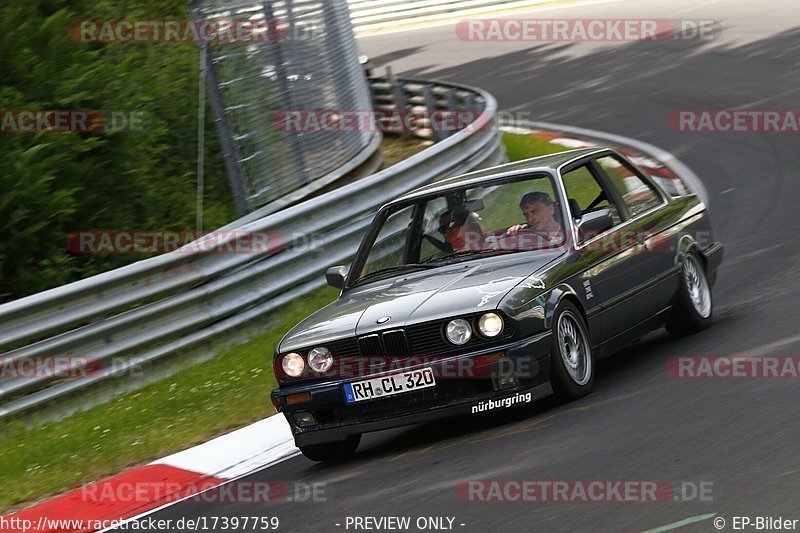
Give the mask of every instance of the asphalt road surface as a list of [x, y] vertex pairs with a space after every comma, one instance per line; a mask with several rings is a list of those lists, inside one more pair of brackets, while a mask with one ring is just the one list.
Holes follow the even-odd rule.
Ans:
[[[560, 18], [645, 18], [717, 20], [716, 39], [610, 43], [471, 42], [458, 40], [453, 25], [362, 38], [359, 45], [377, 66], [389, 64], [401, 75], [466, 83], [486, 89], [498, 99], [501, 110], [519, 112], [520, 117], [608, 131], [653, 143], [677, 155], [703, 179], [709, 192], [712, 222], [727, 251], [715, 290], [715, 322], [710, 330], [679, 341], [658, 333], [599, 364], [594, 394], [568, 405], [543, 404], [482, 418], [463, 418], [365, 436], [356, 458], [344, 464], [320, 465], [298, 456], [259, 472], [239, 482], [279, 480], [289, 484], [324, 483], [320, 500], [269, 505], [184, 502], [155, 513], [157, 518], [263, 515], [280, 517], [280, 531], [354, 531], [346, 517], [411, 516], [412, 532], [419, 517], [451, 517], [454, 531], [640, 531], [715, 512], [731, 530], [733, 516], [800, 518], [800, 381], [789, 379], [673, 379], [664, 369], [674, 355], [800, 355], [800, 213], [800, 134], [696, 133], [668, 129], [667, 114], [680, 109], [800, 109], [800, 2], [795, 1], [627, 1], [566, 6], [513, 16]], [[480, 503], [461, 501], [456, 490], [460, 482], [477, 479], [556, 480], [665, 480], [687, 491], [659, 503]], [[689, 525], [681, 531], [716, 531], [710, 518]], [[695, 488], [706, 488], [705, 498], [692, 498]]]

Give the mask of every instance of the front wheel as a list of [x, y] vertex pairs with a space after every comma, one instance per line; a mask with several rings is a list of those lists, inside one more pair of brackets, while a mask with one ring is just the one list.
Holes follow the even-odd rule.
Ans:
[[700, 331], [709, 327], [712, 320], [713, 306], [710, 286], [702, 263], [695, 253], [687, 253], [682, 262], [680, 285], [675, 300], [671, 314], [666, 326], [669, 333], [676, 337], [686, 336]]
[[361, 434], [348, 436], [345, 440], [341, 441], [303, 446], [298, 447], [304, 456], [313, 461], [336, 461], [346, 459], [353, 455], [360, 443]]
[[564, 301], [558, 307], [553, 318], [553, 348], [551, 352], [551, 380], [556, 396], [563, 401], [570, 401], [586, 395], [590, 392], [593, 386], [594, 374], [594, 357], [589, 339], [587, 327], [580, 312], [574, 304], [568, 301]]

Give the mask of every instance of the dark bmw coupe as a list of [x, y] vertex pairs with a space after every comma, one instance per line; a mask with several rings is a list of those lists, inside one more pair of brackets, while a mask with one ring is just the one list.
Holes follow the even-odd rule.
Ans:
[[273, 360], [279, 387], [272, 392], [273, 405], [286, 416], [300, 450], [312, 460], [333, 460], [355, 452], [362, 433], [417, 423], [459, 413], [476, 414], [533, 402], [553, 393], [565, 400], [580, 398], [592, 389], [596, 360], [662, 325], [673, 335], [687, 335], [708, 327], [712, 318], [711, 286], [722, 257], [722, 244], [713, 240], [706, 207], [695, 194], [675, 194], [611, 149], [580, 149], [499, 166], [430, 184], [382, 206], [365, 236], [351, 266], [334, 266], [325, 273], [329, 284], [342, 290], [340, 297], [293, 328], [279, 343]]

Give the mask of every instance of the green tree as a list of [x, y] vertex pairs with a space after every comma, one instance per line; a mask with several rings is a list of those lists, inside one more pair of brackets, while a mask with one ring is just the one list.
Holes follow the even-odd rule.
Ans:
[[[140, 19], [187, 19], [187, 3], [183, 0], [5, 0], [0, 7], [0, 110], [98, 110], [108, 119], [112, 113], [139, 113], [146, 118], [142, 131], [123, 129], [83, 133], [52, 132], [22, 133], [0, 132], [0, 301], [13, 299], [96, 274], [142, 258], [134, 255], [75, 255], [66, 248], [69, 232], [100, 230], [195, 230], [198, 51], [194, 43], [82, 43], [70, 39], [69, 26], [79, 20]], [[236, 217], [210, 112], [206, 111], [205, 228], [215, 228]]]

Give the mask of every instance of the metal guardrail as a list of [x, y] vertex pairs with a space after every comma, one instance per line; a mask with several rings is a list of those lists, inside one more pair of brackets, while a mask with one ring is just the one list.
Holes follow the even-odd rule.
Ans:
[[[429, 148], [382, 171], [312, 199], [235, 227], [235, 233], [226, 232], [213, 248], [229, 244], [235, 248], [254, 234], [270, 235], [279, 246], [259, 253], [190, 252], [187, 247], [0, 306], [0, 357], [0, 368], [24, 360], [45, 360], [53, 355], [68, 359], [69, 365], [31, 377], [0, 377], [0, 418], [16, 415], [74, 393], [190, 347], [206, 342], [325, 284], [321, 273], [329, 266], [350, 260], [373, 213], [386, 201], [432, 181], [504, 162], [505, 154], [499, 139], [494, 98], [479, 89], [442, 83], [400, 79], [397, 89], [385, 79], [372, 79], [377, 107], [387, 109], [394, 105], [386, 93], [407, 99], [402, 109], [413, 112], [414, 107], [476, 110], [471, 127], [450, 134]], [[81, 377], [64, 380], [89, 363], [100, 365]], [[316, 236], [309, 245], [297, 246], [293, 236]]]

